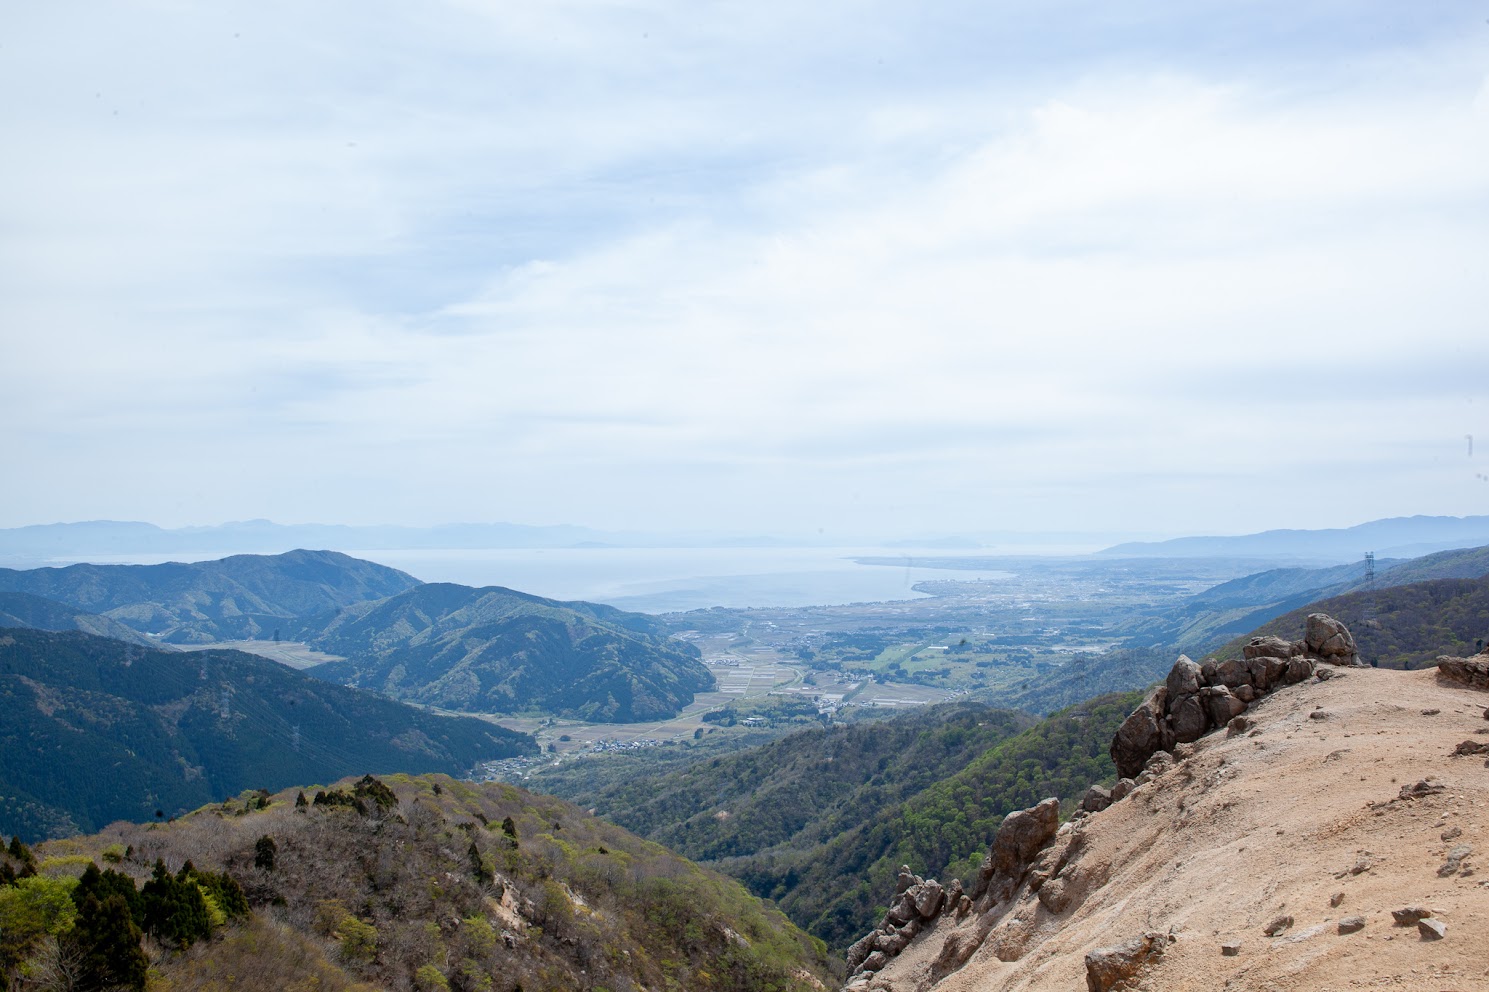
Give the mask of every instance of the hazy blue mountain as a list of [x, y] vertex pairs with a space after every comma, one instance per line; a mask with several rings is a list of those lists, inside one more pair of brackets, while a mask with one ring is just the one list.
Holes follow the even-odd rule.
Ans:
[[20, 592], [0, 592], [0, 627], [15, 627], [54, 631], [79, 631], [143, 646], [158, 646], [153, 639], [109, 618], [86, 612], [59, 602]]
[[156, 809], [170, 815], [253, 788], [275, 789], [369, 772], [438, 771], [464, 776], [478, 762], [536, 751], [532, 738], [478, 719], [438, 716], [375, 694], [326, 683], [254, 655], [233, 651], [166, 652], [84, 634], [9, 628], [0, 632], [0, 834], [32, 838], [95, 830], [116, 819], [151, 819]]
[[1414, 516], [1378, 520], [1343, 529], [1303, 530], [1275, 530], [1240, 536], [1185, 537], [1166, 541], [1125, 543], [1102, 550], [1101, 555], [1132, 557], [1268, 556], [1343, 562], [1361, 559], [1366, 551], [1375, 551], [1379, 557], [1402, 556], [1489, 544], [1489, 516], [1450, 517], [1442, 516]]
[[667, 636], [665, 626], [654, 618], [591, 603], [555, 601], [499, 587], [474, 588], [444, 583], [422, 585], [386, 600], [352, 606], [306, 625], [303, 636], [316, 648], [348, 659], [306, 669], [310, 675], [377, 690], [397, 698], [469, 712], [547, 712], [594, 721], [640, 721], [672, 716], [693, 700], [694, 693], [712, 688], [714, 681], [695, 647]]
[[266, 638], [291, 619], [335, 610], [353, 603], [395, 595], [419, 584], [418, 580], [400, 571], [335, 552], [298, 550], [274, 556], [240, 555], [214, 561], [149, 565], [104, 565], [88, 564], [26, 570], [0, 569], [0, 591], [26, 592], [106, 617], [133, 629], [174, 643], [208, 643], [218, 640]]

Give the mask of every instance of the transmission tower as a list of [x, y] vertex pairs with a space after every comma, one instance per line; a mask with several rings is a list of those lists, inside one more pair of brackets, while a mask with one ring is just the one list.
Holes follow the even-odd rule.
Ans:
[[1367, 551], [1364, 556], [1365, 568], [1365, 576], [1364, 578], [1367, 588], [1373, 589], [1375, 580], [1375, 555], [1373, 551]]

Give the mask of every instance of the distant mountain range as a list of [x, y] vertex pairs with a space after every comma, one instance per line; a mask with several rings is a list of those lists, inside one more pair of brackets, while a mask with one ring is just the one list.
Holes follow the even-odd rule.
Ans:
[[468, 712], [544, 712], [599, 722], [653, 720], [672, 716], [715, 683], [696, 647], [668, 636], [660, 620], [596, 604], [554, 601], [499, 587], [474, 588], [446, 583], [425, 584], [387, 599], [347, 607], [332, 617], [311, 619], [303, 629], [304, 639], [319, 650], [348, 658], [307, 669], [309, 675], [375, 689], [397, 698]]
[[270, 639], [275, 629], [296, 618], [329, 612], [355, 603], [388, 597], [420, 585], [418, 580], [400, 571], [335, 552], [298, 550], [275, 556], [239, 555], [214, 561], [149, 565], [76, 565], [26, 570], [0, 569], [0, 591], [29, 593], [99, 615], [169, 643], [202, 644], [221, 640]]
[[444, 583], [426, 585], [403, 572], [335, 552], [298, 550], [275, 556], [240, 555], [209, 562], [150, 565], [78, 565], [28, 570], [0, 569], [0, 626], [85, 631], [136, 643], [204, 645], [227, 640], [296, 640], [347, 659], [309, 669], [316, 678], [374, 689], [396, 698], [468, 712], [544, 712], [603, 722], [651, 720], [672, 716], [715, 683], [695, 647], [671, 637], [658, 619], [597, 604], [554, 601], [498, 587], [480, 589]]
[[149, 820], [158, 809], [166, 817], [249, 789], [328, 781], [357, 772], [440, 771], [462, 776], [479, 762], [537, 751], [532, 738], [476, 718], [439, 716], [376, 694], [326, 683], [255, 655], [234, 651], [166, 652], [86, 634], [10, 628], [0, 632], [0, 834], [33, 838], [96, 830], [116, 819]]
[[1413, 516], [1378, 520], [1343, 529], [1303, 530], [1275, 530], [1241, 536], [1186, 537], [1157, 542], [1124, 543], [1105, 549], [1099, 554], [1117, 557], [1278, 557], [1343, 562], [1361, 559], [1366, 551], [1374, 551], [1378, 558], [1413, 557], [1437, 551], [1489, 544], [1489, 516], [1450, 517], [1444, 516]]

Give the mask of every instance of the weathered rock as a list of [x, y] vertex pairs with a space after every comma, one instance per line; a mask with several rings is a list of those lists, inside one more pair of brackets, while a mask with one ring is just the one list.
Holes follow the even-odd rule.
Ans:
[[1089, 813], [1097, 813], [1109, 807], [1113, 803], [1111, 791], [1098, 785], [1094, 785], [1087, 789], [1079, 808]]
[[1438, 877], [1446, 877], [1456, 874], [1462, 869], [1464, 860], [1473, 852], [1470, 845], [1462, 844], [1454, 847], [1448, 852], [1447, 861], [1437, 870]]
[[1303, 653], [1302, 644], [1285, 640], [1279, 637], [1269, 635], [1265, 636], [1253, 637], [1247, 645], [1243, 647], [1243, 654], [1246, 659], [1268, 658], [1287, 659]]
[[1169, 712], [1169, 723], [1172, 729], [1176, 743], [1190, 743], [1197, 740], [1211, 728], [1210, 716], [1195, 694], [1185, 694], [1175, 698]]
[[1056, 914], [1062, 913], [1068, 907], [1073, 895], [1073, 890], [1067, 880], [1060, 878], [1052, 878], [1039, 888], [1038, 895], [1039, 902], [1050, 912]]
[[875, 950], [861, 964], [859, 970], [866, 971], [876, 972], [882, 969], [889, 961], [889, 957], [882, 951]]
[[1172, 735], [1172, 730], [1165, 727], [1164, 721], [1167, 690], [1164, 685], [1154, 689], [1120, 726], [1110, 748], [1110, 754], [1121, 777], [1135, 777], [1153, 753], [1172, 745], [1172, 740], [1165, 740]]
[[1445, 792], [1445, 786], [1426, 780], [1421, 780], [1411, 785], [1403, 786], [1399, 791], [1399, 799], [1414, 799]]
[[1177, 764], [1173, 754], [1167, 751], [1160, 751], [1153, 754], [1145, 764], [1144, 771], [1155, 777], [1161, 776], [1171, 770]]
[[875, 940], [879, 936], [878, 931], [873, 931], [851, 944], [846, 953], [846, 962], [848, 974], [853, 974], [859, 971], [860, 967], [874, 949]]
[[1320, 721], [1328, 719], [1328, 713], [1322, 709], [1315, 709], [1308, 714], [1310, 719]]
[[1455, 826], [1443, 831], [1440, 835], [1440, 839], [1444, 841], [1452, 840], [1462, 835], [1462, 831], [1460, 827]]
[[1112, 799], [1114, 803], [1123, 800], [1136, 787], [1136, 783], [1134, 779], [1130, 777], [1122, 777], [1114, 786], [1112, 790]]
[[[1443, 657], [1437, 659], [1438, 678], [1477, 689], [1489, 691], [1489, 656], [1480, 655], [1470, 659]], [[1489, 709], [1486, 709], [1485, 716], [1489, 720]]]
[[1345, 898], [1345, 893], [1341, 891], [1333, 894], [1330, 899], [1330, 906], [1336, 908], [1342, 904]]
[[1223, 956], [1238, 956], [1243, 945], [1237, 941], [1224, 942], [1220, 946], [1221, 952]]
[[1272, 937], [1284, 932], [1292, 926], [1294, 922], [1294, 918], [1290, 915], [1280, 915], [1272, 920], [1262, 931], [1267, 937]]
[[891, 906], [886, 916], [886, 920], [898, 927], [918, 917], [914, 896], [912, 890], [907, 890], [898, 896]]
[[1251, 720], [1243, 715], [1232, 718], [1227, 725], [1227, 736], [1230, 737], [1236, 736], [1248, 730], [1251, 726]]
[[1245, 711], [1247, 704], [1237, 698], [1226, 688], [1221, 685], [1204, 689], [1202, 698], [1212, 724], [1216, 726], [1225, 726], [1234, 717]]
[[943, 912], [953, 912], [963, 895], [963, 886], [960, 879], [953, 879], [951, 883], [946, 887], [945, 898], [943, 902]]
[[1457, 745], [1452, 756], [1465, 756], [1479, 754], [1489, 754], [1489, 742], [1479, 742], [1467, 740]]
[[1184, 655], [1180, 655], [1167, 677], [1166, 684], [1168, 700], [1174, 700], [1185, 695], [1196, 695], [1203, 684], [1202, 667]]
[[1216, 665], [1216, 681], [1221, 685], [1233, 690], [1243, 685], [1251, 685], [1251, 673], [1245, 661], [1238, 659], [1227, 659]]
[[1445, 936], [1446, 926], [1437, 919], [1430, 917], [1417, 920], [1417, 926], [1421, 939], [1429, 941], [1441, 939]]
[[1037, 852], [1054, 836], [1059, 826], [1059, 801], [1055, 798], [1047, 798], [1035, 806], [1008, 814], [1000, 826], [992, 844], [990, 858], [992, 876], [1016, 881]]
[[938, 914], [945, 896], [945, 890], [934, 878], [914, 888], [914, 903], [916, 911], [922, 919], [929, 919]]
[[1313, 675], [1316, 665], [1310, 660], [1303, 657], [1296, 657], [1289, 660], [1285, 669], [1281, 675], [1280, 680], [1282, 684], [1291, 685], [1304, 681]]
[[1324, 613], [1314, 613], [1307, 616], [1304, 642], [1309, 652], [1325, 659], [1352, 664], [1358, 653], [1355, 640], [1343, 623]]
[[1343, 918], [1338, 921], [1338, 933], [1342, 935], [1354, 933], [1364, 929], [1366, 922], [1364, 918], [1360, 916], [1351, 916]]
[[1167, 940], [1163, 935], [1155, 932], [1148, 932], [1142, 936], [1134, 938], [1119, 945], [1099, 949], [1086, 954], [1085, 959], [1088, 992], [1107, 992], [1137, 975], [1149, 962], [1163, 953]]
[[896, 895], [902, 894], [920, 881], [918, 877], [914, 875], [909, 865], [901, 865], [898, 870], [896, 888]]
[[1410, 906], [1391, 911], [1393, 918], [1397, 926], [1409, 926], [1424, 918], [1431, 916], [1431, 910], [1421, 906]]
[[967, 894], [963, 894], [957, 901], [956, 910], [957, 917], [964, 917], [971, 911], [973, 903], [971, 898]]
[[1259, 697], [1258, 691], [1251, 684], [1241, 684], [1234, 689], [1233, 693], [1235, 697], [1244, 703], [1249, 704]]

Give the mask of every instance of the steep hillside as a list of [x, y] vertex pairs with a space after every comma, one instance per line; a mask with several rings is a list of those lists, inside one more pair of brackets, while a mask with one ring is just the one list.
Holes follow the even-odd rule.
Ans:
[[300, 550], [272, 556], [240, 555], [208, 562], [149, 565], [77, 565], [26, 570], [0, 569], [0, 590], [29, 593], [102, 615], [134, 629], [173, 643], [208, 643], [220, 640], [269, 638], [291, 619], [336, 610], [351, 604], [391, 596], [417, 586], [420, 582], [403, 572], [334, 552]]
[[[65, 891], [90, 862], [110, 869], [109, 892], [164, 878], [139, 914], [153, 973], [149, 987], [184, 992], [237, 988], [347, 990], [596, 990], [683, 989], [713, 992], [805, 992], [824, 988], [828, 962], [820, 947], [737, 885], [560, 801], [506, 785], [476, 786], [441, 776], [349, 780], [329, 790], [254, 795], [203, 808], [168, 825], [115, 825], [98, 835], [43, 845], [32, 854], [43, 881], [21, 879], [16, 886]], [[214, 884], [223, 908], [239, 888], [248, 914], [212, 920], [210, 906], [184, 952], [171, 949], [193, 887], [177, 892], [168, 880], [191, 873]], [[59, 947], [82, 949], [92, 936], [58, 908]], [[42, 966], [49, 960], [48, 942], [38, 937], [27, 949]], [[10, 946], [0, 934], [0, 968]], [[0, 882], [0, 911], [6, 906], [6, 887]], [[174, 901], [159, 899], [164, 886]]]
[[[1430, 671], [1404, 672], [1322, 666], [1318, 677], [1274, 690], [1250, 703], [1239, 731], [1219, 730], [1154, 757], [1123, 799], [1061, 826], [1051, 800], [1005, 819], [991, 845], [976, 884], [964, 895], [906, 874], [882, 929], [849, 952], [849, 968], [866, 967], [846, 987], [867, 992], [1029, 992], [1139, 988], [1181, 992], [1296, 992], [1363, 987], [1457, 990], [1489, 988], [1482, 936], [1489, 923], [1489, 885], [1476, 873], [1489, 832], [1489, 725], [1485, 718], [1489, 694]], [[1483, 686], [1489, 686], [1489, 656], [1481, 656]]]
[[669, 638], [658, 620], [594, 604], [559, 602], [495, 586], [481, 589], [440, 583], [420, 586], [386, 600], [349, 607], [333, 617], [314, 621], [313, 647], [349, 659], [306, 669], [309, 675], [377, 690], [394, 697], [469, 712], [547, 711], [574, 718], [604, 722], [649, 720], [673, 716], [715, 682], [694, 646]]
[[357, 770], [465, 772], [480, 761], [535, 751], [531, 738], [477, 719], [440, 717], [371, 693], [330, 685], [254, 655], [234, 651], [164, 652], [82, 634], [9, 629], [0, 632], [0, 831], [29, 839], [95, 830], [116, 819], [149, 819], [158, 811], [168, 816], [248, 788], [280, 788], [290, 783], [333, 779]]
[[1325, 612], [1340, 619], [1352, 630], [1361, 656], [1366, 662], [1389, 668], [1418, 667], [1443, 654], [1473, 654], [1489, 641], [1489, 576], [1473, 579], [1443, 579], [1345, 594], [1298, 608], [1225, 645], [1216, 653], [1222, 656], [1238, 654], [1250, 636], [1284, 636], [1300, 627], [1308, 613]]
[[600, 789], [584, 788], [582, 770], [565, 769], [538, 781], [644, 835], [740, 879], [756, 894], [773, 899], [797, 923], [841, 950], [871, 922], [885, 885], [892, 884], [896, 867], [904, 860], [962, 873], [1003, 814], [1052, 789], [1074, 792], [1114, 774], [1106, 745], [1131, 705], [1132, 695], [1095, 700], [1032, 725], [1029, 717], [968, 702], [947, 704], [891, 720], [798, 733], [760, 747], [660, 775], [644, 775]]
[[115, 639], [140, 646], [158, 647], [158, 642], [118, 622], [96, 614], [88, 613], [62, 603], [25, 593], [11, 592], [0, 592], [0, 627], [15, 627], [54, 631], [77, 631]]

